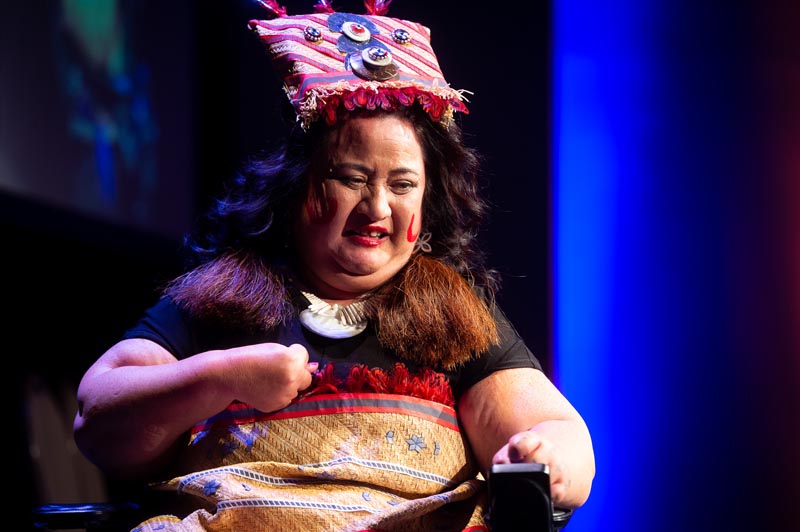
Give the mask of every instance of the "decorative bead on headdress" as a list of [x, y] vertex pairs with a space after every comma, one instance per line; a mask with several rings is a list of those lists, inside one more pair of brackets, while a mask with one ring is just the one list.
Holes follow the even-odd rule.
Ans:
[[329, 0], [318, 0], [314, 6], [315, 14], [287, 16], [286, 9], [273, 0], [259, 0], [272, 18], [268, 20], [250, 20], [249, 25], [266, 46], [277, 72], [282, 77], [284, 89], [304, 129], [323, 116], [328, 124], [334, 124], [339, 112], [359, 108], [392, 110], [418, 101], [433, 120], [448, 124], [456, 111], [467, 113], [463, 91], [452, 89], [445, 80], [430, 44], [430, 29], [418, 23], [385, 16], [391, 0], [364, 0], [367, 14], [361, 15], [334, 11]]

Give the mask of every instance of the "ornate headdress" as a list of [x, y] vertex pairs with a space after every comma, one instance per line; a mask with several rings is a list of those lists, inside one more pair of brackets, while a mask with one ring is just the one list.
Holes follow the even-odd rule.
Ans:
[[456, 110], [467, 114], [464, 91], [451, 88], [444, 78], [430, 43], [430, 29], [421, 24], [385, 16], [391, 0], [365, 0], [367, 15], [335, 12], [329, 0], [318, 0], [314, 6], [315, 14], [291, 16], [274, 0], [258, 0], [273, 17], [269, 20], [251, 20], [249, 25], [267, 47], [277, 72], [282, 77], [284, 89], [303, 127], [307, 127], [322, 116], [330, 124], [335, 123], [339, 111], [359, 108], [392, 110], [418, 101], [433, 120], [448, 124]]

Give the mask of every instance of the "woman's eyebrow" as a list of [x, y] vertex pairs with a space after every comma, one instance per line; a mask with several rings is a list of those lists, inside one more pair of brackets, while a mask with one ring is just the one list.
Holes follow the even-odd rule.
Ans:
[[[374, 169], [371, 168], [363, 164], [354, 162], [343, 162], [332, 165], [332, 171], [336, 172], [340, 172], [343, 170], [353, 170], [364, 174], [370, 176], [374, 174]], [[389, 175], [392, 176], [412, 174], [419, 177], [419, 172], [411, 168], [404, 166], [400, 166], [389, 171]]]
[[332, 170], [336, 171], [349, 170], [353, 170], [362, 173], [370, 175], [375, 171], [373, 169], [363, 164], [354, 162], [342, 162], [340, 163], [336, 163], [332, 165]]

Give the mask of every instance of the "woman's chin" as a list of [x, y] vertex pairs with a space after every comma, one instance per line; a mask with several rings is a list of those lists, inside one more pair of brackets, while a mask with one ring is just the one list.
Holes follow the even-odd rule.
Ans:
[[372, 290], [383, 284], [393, 277], [407, 262], [408, 258], [398, 256], [390, 257], [375, 250], [366, 253], [362, 251], [339, 256], [336, 262], [336, 270], [329, 279], [329, 284], [342, 291], [360, 293]]
[[380, 276], [382, 272], [391, 272], [385, 275], [393, 275], [399, 268], [385, 257], [374, 252], [361, 252], [351, 253], [341, 258], [337, 261], [339, 266], [344, 274], [351, 276], [359, 277]]
[[360, 293], [367, 292], [374, 289], [383, 284], [393, 277], [397, 272], [399, 268], [374, 268], [366, 267], [363, 264], [358, 267], [352, 267], [336, 275], [335, 283], [331, 283], [343, 292]]
[[338, 285], [346, 291], [361, 292], [365, 292], [373, 289], [382, 284], [392, 277], [393, 274], [384, 272], [379, 269], [374, 270], [361, 269], [357, 271], [349, 271], [346, 273], [338, 276]]

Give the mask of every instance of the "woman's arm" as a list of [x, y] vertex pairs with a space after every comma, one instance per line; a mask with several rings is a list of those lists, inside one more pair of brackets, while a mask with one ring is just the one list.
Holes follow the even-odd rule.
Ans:
[[529, 368], [499, 370], [474, 385], [464, 393], [458, 404], [458, 414], [472, 448], [483, 471], [488, 471], [493, 463], [536, 462], [547, 464], [550, 470], [551, 494], [554, 505], [563, 508], [574, 508], [583, 504], [588, 498], [595, 471], [594, 456], [589, 430], [580, 415], [561, 393], [541, 371]]
[[179, 438], [195, 424], [222, 411], [234, 400], [240, 400], [266, 412], [286, 407], [304, 389], [310, 385], [313, 366], [308, 364], [308, 353], [301, 345], [260, 344], [201, 353], [180, 361], [157, 343], [143, 339], [126, 339], [114, 345], [95, 362], [84, 375], [78, 389], [78, 411], [74, 424], [75, 440], [82, 452], [96, 465], [109, 473], [125, 477], [146, 477], [166, 465]]

